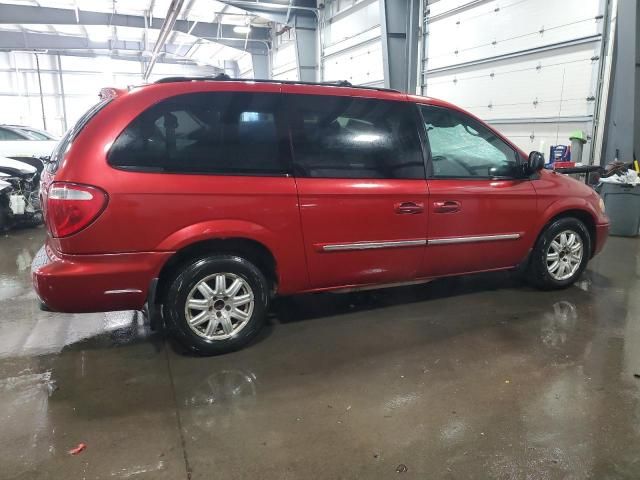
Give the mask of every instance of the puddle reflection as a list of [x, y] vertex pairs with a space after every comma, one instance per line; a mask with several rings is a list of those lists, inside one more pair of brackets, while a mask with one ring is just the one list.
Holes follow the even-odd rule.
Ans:
[[191, 395], [186, 398], [184, 402], [185, 406], [192, 407], [215, 405], [228, 406], [238, 401], [245, 401], [256, 398], [257, 380], [255, 373], [241, 370], [221, 370], [216, 372], [209, 374], [202, 383], [195, 387]]
[[569, 301], [565, 300], [554, 303], [550, 312], [544, 314], [541, 324], [541, 332], [540, 337], [543, 343], [548, 347], [556, 348], [561, 346], [566, 343], [569, 336], [576, 327], [578, 316], [578, 311], [576, 305]]

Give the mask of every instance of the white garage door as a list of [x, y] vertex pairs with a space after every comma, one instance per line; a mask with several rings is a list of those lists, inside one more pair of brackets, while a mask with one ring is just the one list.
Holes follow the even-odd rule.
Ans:
[[384, 81], [380, 18], [380, 8], [378, 0], [362, 0], [357, 2], [353, 0], [340, 0], [328, 3], [323, 13], [322, 29], [323, 33], [322, 37], [323, 45], [322, 76], [324, 81], [333, 81], [346, 80], [353, 84], [379, 87], [384, 86]]
[[[493, 125], [526, 151], [539, 150], [548, 155], [550, 145], [569, 144], [569, 133], [582, 129], [591, 137], [593, 133], [593, 120], [599, 71], [604, 2], [600, 0], [474, 0], [440, 0], [428, 5], [425, 26], [422, 94], [454, 102]], [[588, 163], [592, 144], [591, 139], [586, 146], [582, 161]]]

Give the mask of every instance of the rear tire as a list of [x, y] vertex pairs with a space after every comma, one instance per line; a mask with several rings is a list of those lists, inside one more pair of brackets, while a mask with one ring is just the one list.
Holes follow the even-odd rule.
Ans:
[[527, 273], [527, 279], [536, 287], [544, 290], [561, 289], [572, 285], [579, 277], [585, 269], [590, 257], [591, 247], [591, 239], [588, 231], [583, 222], [573, 217], [562, 217], [549, 224], [540, 236], [532, 252], [529, 267]]
[[258, 333], [264, 325], [269, 295], [269, 287], [264, 275], [256, 266], [242, 257], [231, 255], [216, 255], [193, 261], [184, 265], [174, 279], [169, 288], [163, 304], [165, 322], [172, 336], [186, 348], [200, 355], [217, 355], [237, 350], [248, 344]]

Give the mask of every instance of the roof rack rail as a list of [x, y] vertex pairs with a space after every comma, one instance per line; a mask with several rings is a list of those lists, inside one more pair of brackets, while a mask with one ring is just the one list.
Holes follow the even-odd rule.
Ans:
[[230, 76], [224, 73], [221, 73], [214, 76], [191, 77], [179, 76], [165, 77], [158, 80], [153, 83], [157, 84], [194, 81], [200, 80], [205, 81], [205, 80], [218, 81], [229, 81], [233, 79]]
[[303, 81], [256, 79], [233, 78], [223, 72], [215, 76], [187, 77], [176, 76], [163, 78], [153, 82], [157, 84], [198, 81], [227, 81], [242, 82], [265, 83], [269, 83], [293, 85], [304, 85], [325, 86], [344, 87], [351, 88], [366, 89], [390, 92], [403, 93], [397, 90], [379, 87], [364, 86], [354, 85], [345, 80], [322, 82], [313, 82]]

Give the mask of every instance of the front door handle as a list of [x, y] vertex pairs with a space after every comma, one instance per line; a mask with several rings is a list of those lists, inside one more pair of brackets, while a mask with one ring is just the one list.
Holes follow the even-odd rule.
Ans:
[[415, 202], [403, 202], [399, 203], [396, 203], [394, 207], [397, 214], [418, 214], [424, 212], [424, 204]]
[[455, 201], [437, 201], [433, 203], [435, 213], [452, 213], [460, 211], [461, 206], [459, 202]]

